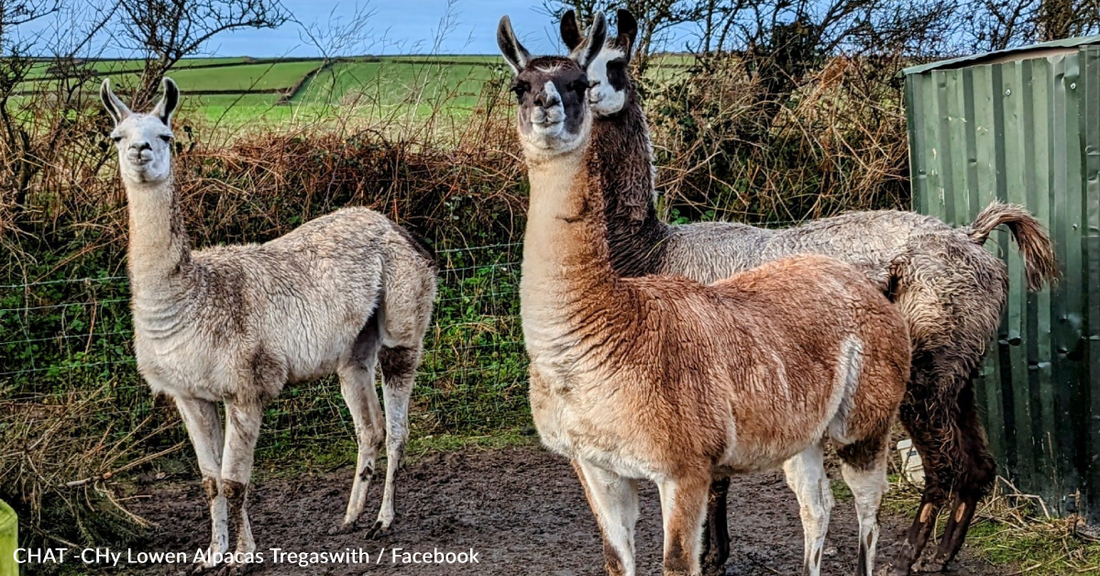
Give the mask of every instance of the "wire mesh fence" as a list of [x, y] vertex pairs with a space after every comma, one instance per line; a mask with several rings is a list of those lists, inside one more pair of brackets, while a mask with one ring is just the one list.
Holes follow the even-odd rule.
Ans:
[[[14, 412], [43, 411], [73, 401], [74, 396], [95, 397], [95, 417], [84, 434], [112, 438], [152, 426], [159, 432], [148, 437], [143, 452], [151, 453], [179, 443], [186, 436], [170, 403], [154, 397], [138, 375], [133, 354], [128, 281], [124, 275], [0, 284], [0, 401]], [[520, 244], [499, 244], [438, 251], [440, 265], [439, 292], [414, 395], [413, 428], [422, 434], [456, 431], [492, 430], [521, 424], [526, 416], [526, 363], [518, 314]], [[266, 409], [260, 451], [353, 438], [352, 424], [333, 377], [290, 387]]]
[[[0, 433], [34, 419], [38, 413], [61, 422], [65, 419], [50, 414], [66, 413], [70, 420], [69, 438], [83, 439], [92, 448], [127, 437], [128, 460], [180, 446], [187, 437], [169, 400], [154, 397], [137, 372], [133, 351], [128, 279], [125, 275], [105, 274], [101, 276], [23, 281], [1, 280], [0, 289]], [[524, 426], [529, 422], [526, 390], [527, 360], [523, 347], [518, 294], [521, 253], [520, 243], [504, 243], [439, 251], [439, 290], [416, 384], [410, 418], [415, 435], [446, 433], [477, 434]], [[309, 450], [336, 441], [354, 442], [353, 425], [333, 376], [313, 382], [289, 386], [266, 409], [258, 450], [262, 453], [286, 453], [293, 449]], [[788, 226], [796, 222], [773, 222], [767, 227]]]

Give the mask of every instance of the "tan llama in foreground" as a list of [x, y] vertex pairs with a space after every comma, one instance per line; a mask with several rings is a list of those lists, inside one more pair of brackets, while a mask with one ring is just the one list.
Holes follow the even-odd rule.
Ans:
[[[437, 286], [435, 259], [404, 230], [377, 212], [361, 208], [348, 208], [313, 220], [268, 243], [216, 247], [192, 252], [184, 223], [172, 170], [170, 122], [180, 97], [175, 83], [165, 77], [165, 96], [150, 114], [133, 113], [112, 93], [106, 79], [101, 90], [102, 101], [116, 124], [111, 134], [118, 150], [121, 175], [127, 194], [130, 220], [128, 257], [137, 367], [154, 392], [167, 394], [175, 401], [195, 449], [212, 518], [212, 539], [204, 567], [214, 567], [228, 551], [228, 522], [232, 519], [237, 536], [235, 554], [226, 562], [231, 566], [247, 563], [256, 549], [245, 507], [264, 403], [277, 396], [285, 384], [336, 373], [354, 422], [359, 448], [352, 492], [342, 526], [352, 528], [365, 507], [367, 489], [383, 437], [381, 409], [375, 388], [375, 363], [381, 363], [386, 410], [387, 472], [382, 507], [372, 532], [388, 529], [393, 519], [394, 480], [408, 433], [408, 405]], [[225, 403], [226, 420], [224, 440], [215, 404]]]
[[497, 42], [516, 74], [513, 89], [519, 99], [518, 130], [528, 168], [531, 189], [521, 279], [521, 314], [531, 366], [531, 410], [542, 440], [551, 449], [572, 459], [601, 530], [609, 574], [635, 575], [634, 538], [639, 480], [652, 480], [660, 490], [664, 530], [664, 574], [697, 576], [710, 479], [717, 476], [783, 467], [798, 498], [805, 534], [805, 571], [819, 575], [825, 533], [833, 500], [823, 466], [823, 441], [830, 437], [837, 445], [845, 479], [854, 494], [859, 522], [859, 575], [870, 575], [874, 566], [878, 508], [886, 486], [887, 437], [909, 376], [910, 349], [906, 326], [900, 314], [857, 268], [826, 257], [806, 256], [776, 261], [709, 286], [675, 277], [621, 278], [612, 271], [598, 165], [588, 146], [593, 119], [586, 103], [587, 68], [604, 44], [607, 22], [598, 14], [586, 44], [569, 57], [531, 57], [515, 38], [507, 17], [501, 19]]

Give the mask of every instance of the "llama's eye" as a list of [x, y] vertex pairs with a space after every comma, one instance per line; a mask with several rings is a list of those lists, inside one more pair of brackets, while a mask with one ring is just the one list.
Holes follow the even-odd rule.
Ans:
[[121, 142], [122, 141], [122, 137], [120, 136], [111, 136], [112, 141], [116, 143], [116, 144]]
[[587, 78], [583, 78], [572, 82], [566, 87], [570, 90], [582, 94], [589, 88], [590, 84]]
[[517, 99], [521, 99], [526, 94], [530, 87], [525, 83], [520, 82], [512, 85], [511, 90], [515, 94]]
[[171, 142], [173, 138], [173, 135], [167, 134], [163, 135], [160, 135], [159, 138], [163, 141], [167, 143]]

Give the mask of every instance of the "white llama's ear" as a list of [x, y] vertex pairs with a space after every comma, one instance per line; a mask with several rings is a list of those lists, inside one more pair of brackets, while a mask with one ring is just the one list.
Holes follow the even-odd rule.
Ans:
[[113, 93], [110, 87], [109, 79], [104, 79], [100, 92], [101, 99], [105, 108], [114, 121], [116, 125], [132, 113]]
[[580, 52], [571, 56], [581, 68], [587, 70], [588, 66], [595, 58], [603, 48], [606, 40], [607, 30], [607, 22], [605, 17], [602, 12], [597, 12], [587, 34], [587, 43]]
[[571, 51], [578, 47], [583, 40], [578, 24], [576, 12], [570, 9], [563, 16], [560, 25], [560, 32], [564, 43], [567, 49]]
[[163, 77], [162, 84], [164, 92], [162, 98], [154, 108], [152, 114], [160, 119], [166, 126], [170, 126], [171, 117], [177, 107], [179, 102], [180, 94], [178, 87], [174, 81], [168, 77]]
[[531, 58], [530, 53], [520, 44], [515, 35], [511, 25], [509, 17], [506, 15], [502, 17], [498, 26], [497, 39], [498, 45], [505, 59], [517, 75], [524, 69]]

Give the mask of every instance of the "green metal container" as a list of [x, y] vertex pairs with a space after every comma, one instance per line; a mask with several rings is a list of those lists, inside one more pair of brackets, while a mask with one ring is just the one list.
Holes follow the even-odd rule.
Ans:
[[18, 523], [17, 516], [10, 506], [0, 499], [0, 576], [18, 576], [19, 570], [14, 558], [14, 554], [17, 547]]
[[975, 384], [994, 452], [1004, 473], [1024, 492], [1038, 494], [1058, 513], [1082, 513], [1092, 522], [1100, 522], [1100, 36], [1059, 41], [910, 68], [904, 72], [914, 208], [956, 225], [970, 224], [980, 210], [994, 200], [1023, 204], [1049, 229], [1064, 276], [1058, 288], [1033, 294], [1027, 293], [1022, 260], [1007, 231], [992, 237], [985, 247], [1006, 260], [1010, 278], [1010, 293], [1000, 329], [989, 347]]

